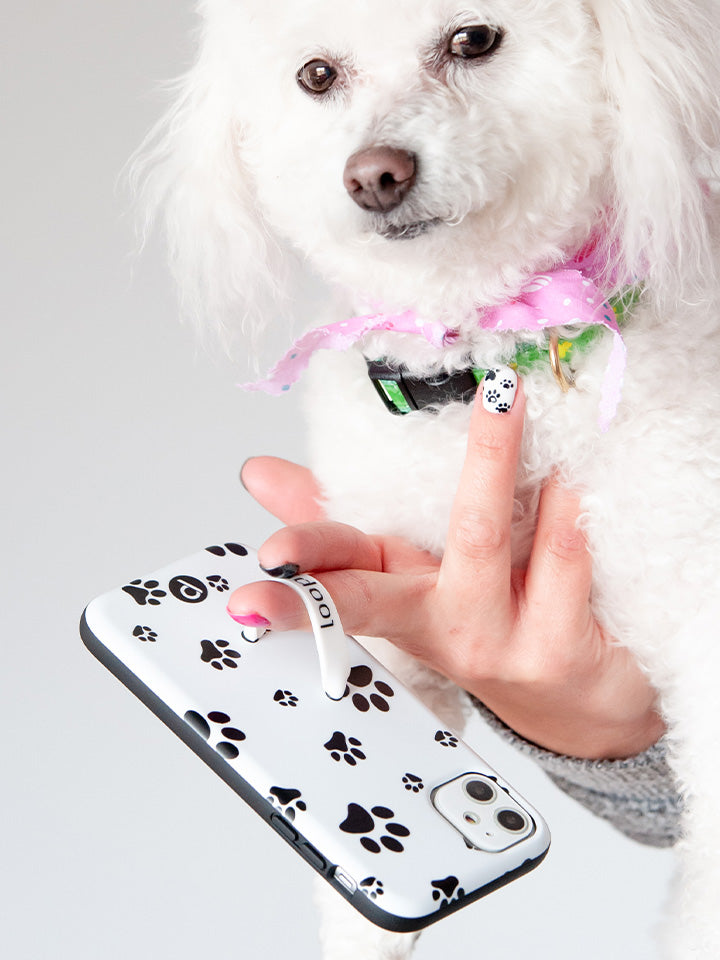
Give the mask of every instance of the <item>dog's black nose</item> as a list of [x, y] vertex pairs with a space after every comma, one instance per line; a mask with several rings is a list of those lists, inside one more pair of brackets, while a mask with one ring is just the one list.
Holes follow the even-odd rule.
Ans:
[[414, 184], [416, 177], [416, 161], [414, 155], [406, 151], [385, 146], [379, 146], [365, 149], [354, 154], [347, 161], [343, 178], [344, 186], [353, 200], [364, 210], [384, 213], [392, 210], [400, 205]]

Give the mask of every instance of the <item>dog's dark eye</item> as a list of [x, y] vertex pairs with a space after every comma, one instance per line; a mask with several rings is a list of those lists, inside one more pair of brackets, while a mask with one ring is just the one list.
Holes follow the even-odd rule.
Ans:
[[451, 36], [449, 44], [449, 52], [454, 57], [467, 60], [480, 58], [489, 54], [497, 48], [502, 38], [501, 31], [486, 25], [475, 25], [462, 28]]
[[329, 63], [323, 60], [317, 59], [306, 63], [297, 73], [297, 81], [303, 89], [312, 94], [323, 94], [330, 90], [338, 76], [337, 70]]

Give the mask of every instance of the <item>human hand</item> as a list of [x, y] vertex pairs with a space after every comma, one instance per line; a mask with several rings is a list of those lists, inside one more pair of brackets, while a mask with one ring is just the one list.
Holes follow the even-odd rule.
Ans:
[[[656, 693], [630, 651], [612, 642], [593, 617], [590, 602], [592, 563], [582, 532], [577, 529], [579, 498], [553, 477], [541, 493], [536, 536], [526, 569], [511, 568], [510, 533], [514, 485], [524, 417], [524, 398], [521, 388], [509, 413], [491, 413], [476, 401], [472, 413], [466, 458], [452, 512], [445, 552], [441, 560], [398, 537], [368, 535], [350, 526], [324, 520], [318, 485], [308, 469], [270, 457], [251, 458], [243, 467], [242, 480], [248, 491], [267, 509], [289, 525], [275, 533], [260, 548], [259, 559], [265, 569], [290, 576], [302, 570], [318, 577], [334, 598], [346, 630], [360, 635], [382, 636], [477, 697], [519, 735], [557, 753], [596, 759], [617, 759], [631, 756], [654, 744], [665, 730], [656, 708]], [[242, 586], [231, 595], [227, 610], [238, 622], [284, 630], [307, 626], [305, 608], [296, 594], [270, 581]]]

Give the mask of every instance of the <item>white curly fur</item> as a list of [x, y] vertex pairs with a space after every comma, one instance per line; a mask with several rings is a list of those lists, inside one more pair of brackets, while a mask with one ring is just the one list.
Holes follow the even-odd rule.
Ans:
[[[601, 345], [578, 364], [575, 390], [563, 396], [548, 370], [536, 368], [526, 376], [527, 418], [516, 506], [515, 554], [521, 562], [531, 540], [539, 485], [555, 467], [584, 493], [584, 519], [595, 559], [595, 613], [612, 634], [635, 650], [659, 688], [671, 735], [674, 768], [687, 801], [679, 890], [664, 946], [672, 960], [720, 956], [720, 819], [713, 810], [720, 783], [713, 764], [720, 728], [715, 689], [720, 673], [720, 431], [716, 154], [720, 140], [717, 0], [483, 0], [399, 0], [362, 3], [201, 0], [200, 57], [178, 86], [176, 104], [143, 146], [133, 171], [148, 210], [163, 208], [175, 272], [190, 310], [219, 326], [241, 325], [257, 342], [266, 325], [289, 324], [298, 271], [307, 265], [327, 282], [327, 315], [302, 318], [309, 327], [357, 312], [373, 300], [440, 318], [461, 329], [461, 343], [444, 353], [408, 335], [373, 335], [364, 351], [393, 357], [418, 372], [494, 363], [507, 354], [508, 336], [477, 332], [471, 311], [514, 295], [527, 277], [571, 257], [594, 238], [596, 278], [607, 294], [633, 276], [645, 281], [645, 293], [626, 330], [628, 365], [621, 408], [607, 435], [597, 432], [597, 402], [609, 345]], [[314, 468], [324, 485], [330, 515], [376, 532], [400, 533], [437, 552], [443, 549], [451, 500], [464, 455], [468, 408], [452, 404], [437, 414], [392, 418], [381, 408], [368, 382], [359, 350], [313, 360], [308, 406]], [[346, 160], [359, 149], [380, 143], [409, 151], [418, 157], [418, 180], [403, 204], [386, 218], [395, 225], [437, 218], [442, 222], [414, 239], [390, 240], [377, 232], [378, 220], [353, 204], [342, 184]], [[436, 54], [454, 28], [479, 22], [503, 29], [503, 42], [487, 61], [441, 65]], [[295, 82], [298, 68], [317, 56], [337, 63], [340, 78], [327, 98], [309, 97]], [[328, 946], [328, 957], [405, 957], [411, 942], [381, 938], [351, 948], [340, 936]], [[434, 691], [447, 710], [457, 709], [445, 684]]]

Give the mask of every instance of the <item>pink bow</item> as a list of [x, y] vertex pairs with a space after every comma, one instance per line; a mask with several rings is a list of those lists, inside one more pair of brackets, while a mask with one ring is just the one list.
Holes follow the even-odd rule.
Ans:
[[[614, 339], [602, 386], [599, 410], [599, 426], [603, 432], [607, 430], [616, 413], [622, 390], [626, 353], [613, 308], [600, 294], [595, 284], [576, 267], [562, 267], [534, 277], [524, 286], [517, 298], [504, 304], [478, 310], [478, 324], [482, 329], [502, 331], [537, 331], [549, 327], [572, 325], [603, 325], [612, 331]], [[397, 314], [379, 313], [355, 317], [313, 329], [300, 337], [270, 372], [265, 380], [241, 385], [244, 390], [260, 390], [277, 395], [290, 389], [306, 368], [313, 353], [320, 349], [345, 350], [371, 332], [380, 330], [420, 334], [430, 343], [438, 348], [453, 342], [459, 336], [456, 331], [436, 321], [425, 321], [412, 310]]]

